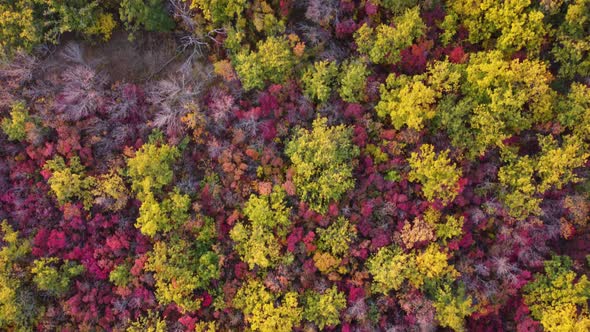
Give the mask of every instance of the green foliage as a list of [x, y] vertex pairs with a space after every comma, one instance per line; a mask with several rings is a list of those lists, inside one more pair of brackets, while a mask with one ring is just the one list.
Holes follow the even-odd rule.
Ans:
[[303, 311], [299, 306], [296, 292], [288, 292], [284, 294], [273, 293], [266, 289], [262, 282], [255, 280], [249, 280], [239, 289], [233, 301], [234, 306], [244, 313], [252, 331], [271, 332], [291, 332], [293, 328], [298, 326], [302, 318]]
[[11, 141], [23, 141], [26, 137], [26, 123], [30, 120], [29, 115], [24, 102], [20, 101], [15, 103], [11, 106], [10, 118], [4, 118], [1, 123], [1, 127]]
[[466, 296], [464, 287], [460, 287], [456, 290], [452, 289], [449, 284], [445, 284], [436, 291], [434, 306], [436, 310], [436, 318], [440, 326], [444, 327], [448, 327], [456, 331], [465, 331], [464, 319], [475, 311], [472, 305], [472, 301], [470, 297]]
[[345, 192], [354, 187], [354, 182], [352, 176], [352, 160], [359, 155], [359, 149], [351, 141], [353, 130], [342, 125], [327, 127], [327, 118], [317, 118], [313, 123], [311, 131], [300, 128], [295, 134], [292, 140], [288, 142], [285, 151], [291, 160], [295, 171], [293, 180], [300, 198], [309, 204], [310, 208], [318, 212], [325, 212], [330, 201], [337, 201]]
[[237, 54], [233, 60], [236, 71], [239, 76], [245, 90], [260, 89], [264, 88], [267, 81], [273, 83], [281, 83], [285, 81], [290, 74], [295, 63], [295, 59], [289, 43], [287, 39], [279, 37], [269, 37], [265, 40], [261, 41], [257, 44], [258, 52], [253, 52], [245, 50]]
[[456, 278], [459, 274], [452, 265], [448, 265], [447, 254], [439, 249], [437, 244], [431, 244], [424, 250], [415, 252], [405, 253], [398, 247], [383, 247], [372, 257], [367, 260], [367, 265], [368, 271], [373, 278], [372, 290], [387, 295], [391, 290], [399, 291], [406, 280], [413, 288], [419, 288], [424, 286], [427, 281], [431, 283], [436, 281]]
[[157, 144], [147, 143], [142, 146], [136, 153], [134, 157], [127, 160], [128, 174], [132, 182], [132, 190], [139, 194], [138, 196], [141, 200], [143, 195], [155, 191], [156, 193], [171, 182], [173, 177], [172, 164], [180, 157], [180, 153], [177, 147], [171, 146], [165, 144], [158, 146]]
[[566, 256], [554, 256], [551, 260], [545, 261], [545, 273], [536, 275], [534, 280], [523, 287], [525, 302], [531, 310], [531, 316], [540, 321], [546, 331], [578, 331], [587, 330], [590, 325], [590, 317], [588, 311], [588, 301], [590, 297], [590, 283], [585, 275], [578, 277], [575, 272], [571, 270], [573, 264], [570, 258]]
[[354, 37], [360, 53], [368, 56], [371, 61], [377, 64], [395, 64], [401, 59], [400, 51], [412, 45], [415, 40], [423, 35], [426, 27], [420, 16], [419, 6], [408, 9], [401, 15], [394, 18], [395, 27], [383, 24], [381, 24], [374, 29], [368, 26], [366, 23], [357, 30]]
[[132, 190], [136, 192], [138, 197], [142, 202], [135, 226], [140, 229], [143, 234], [153, 237], [158, 232], [169, 232], [183, 224], [188, 220], [191, 201], [189, 196], [181, 193], [177, 188], [160, 202], [155, 195], [161, 192], [163, 187], [169, 184], [173, 178], [172, 165], [180, 155], [179, 149], [165, 144], [158, 145], [158, 135], [156, 131], [150, 138], [150, 142], [146, 143], [138, 150], [133, 158], [128, 159], [127, 164], [128, 168], [127, 172], [132, 182]]
[[433, 106], [436, 100], [437, 94], [434, 89], [427, 86], [420, 80], [410, 78], [406, 76], [397, 76], [393, 73], [388, 77], [386, 85], [380, 86], [381, 94], [381, 99], [375, 108], [380, 117], [390, 116], [394, 127], [399, 130], [405, 125], [416, 130], [422, 130], [424, 126], [425, 121], [432, 119], [435, 115], [435, 109]]
[[86, 176], [85, 172], [85, 168], [80, 162], [79, 157], [75, 156], [69, 159], [69, 165], [67, 165], [61, 156], [56, 156], [52, 159], [47, 161], [43, 169], [52, 172], [52, 176], [48, 180], [52, 193], [56, 196], [57, 200], [60, 205], [77, 200], [81, 201], [88, 211], [92, 206], [93, 198], [92, 191], [96, 183], [95, 177]]
[[338, 79], [339, 79], [340, 86], [338, 90], [340, 96], [344, 101], [352, 103], [361, 102], [365, 100], [365, 92], [366, 80], [370, 73], [370, 72], [366, 64], [358, 60], [352, 60], [344, 63], [341, 68], [341, 72]]
[[558, 72], [560, 77], [567, 79], [572, 79], [577, 76], [582, 77], [587, 77], [590, 73], [590, 1], [586, 0], [574, 0], [568, 4], [566, 13], [563, 21], [557, 30], [556, 41], [551, 52], [559, 66]]
[[445, 223], [437, 223], [435, 227], [436, 227], [436, 237], [441, 240], [443, 244], [446, 244], [448, 240], [461, 235], [463, 232], [464, 217], [462, 216], [457, 217], [453, 216], [447, 216]]
[[211, 280], [219, 278], [220, 274], [218, 255], [205, 243], [199, 241], [187, 240], [173, 236], [169, 242], [156, 242], [145, 266], [146, 271], [154, 272], [157, 300], [164, 305], [174, 302], [184, 311], [194, 311], [200, 308], [200, 300], [196, 299], [194, 294], [197, 289], [208, 289]]
[[371, 1], [373, 4], [378, 5], [394, 13], [394, 14], [398, 14], [402, 13], [406, 10], [415, 6], [418, 4], [418, 0], [374, 0], [376, 1]]
[[60, 297], [66, 293], [70, 286], [70, 279], [83, 273], [85, 269], [83, 265], [78, 264], [66, 260], [60, 266], [59, 261], [61, 260], [55, 257], [50, 258], [43, 258], [35, 260], [31, 269], [31, 273], [34, 275], [33, 280], [39, 290], [45, 291], [54, 296]]
[[121, 264], [119, 265], [118, 265], [110, 272], [109, 277], [109, 281], [113, 283], [115, 286], [120, 287], [126, 287], [129, 283], [131, 279], [130, 266], [127, 264]]
[[504, 191], [501, 195], [502, 200], [508, 208], [509, 212], [514, 218], [523, 219], [532, 214], [535, 215], [541, 213], [540, 204], [541, 198], [535, 197], [536, 194], [541, 194], [553, 187], [560, 189], [566, 184], [581, 181], [575, 174], [574, 170], [583, 166], [590, 156], [587, 150], [587, 145], [578, 136], [568, 135], [563, 137], [561, 147], [552, 136], [547, 136], [538, 136], [539, 143], [541, 150], [539, 154], [534, 156], [518, 156], [516, 152], [506, 148], [502, 150], [502, 158], [505, 163], [498, 171], [498, 179]]
[[326, 228], [320, 228], [316, 229], [316, 234], [318, 235], [317, 248], [321, 251], [330, 253], [335, 256], [340, 257], [348, 253], [350, 244], [356, 236], [356, 227], [350, 224], [348, 220], [343, 217], [339, 217], [336, 221], [332, 223]]
[[560, 100], [558, 108], [559, 110], [558, 119], [562, 125], [566, 126], [570, 130], [576, 135], [580, 137], [590, 137], [590, 89], [588, 86], [578, 83], [573, 83], [569, 92], [563, 100]]
[[96, 196], [95, 202], [103, 205], [107, 209], [113, 211], [118, 211], [126, 206], [128, 198], [128, 191], [122, 178], [118, 170], [111, 170], [110, 172], [97, 177], [97, 183], [92, 195]]
[[502, 55], [497, 51], [485, 53], [478, 53], [472, 56], [467, 69], [467, 81], [471, 84], [466, 84], [465, 88], [481, 106], [477, 108], [470, 124], [477, 130], [476, 139], [481, 145], [486, 146], [491, 143], [498, 145], [500, 141], [531, 127], [533, 123], [546, 121], [551, 118], [554, 93], [548, 85], [552, 78], [544, 63], [536, 60], [513, 60], [509, 62], [502, 59]]
[[9, 2], [5, 1], [0, 4], [0, 45], [4, 53], [10, 54], [19, 49], [29, 51], [42, 40], [42, 28], [39, 23], [35, 18], [36, 14], [34, 7], [31, 1], [13, 1]]
[[[535, 124], [552, 120], [555, 92], [548, 86], [553, 78], [543, 62], [536, 60], [505, 60], [501, 52], [496, 51], [471, 54], [469, 63], [465, 69], [465, 78], [460, 91], [455, 91], [464, 97], [458, 101], [455, 95], [447, 95], [439, 102], [437, 113], [440, 119], [440, 123], [446, 130], [455, 146], [466, 149], [468, 157], [472, 158], [483, 155], [489, 147], [502, 147], [504, 140], [531, 128]], [[456, 75], [462, 72], [461, 66], [453, 66], [449, 75]]]
[[544, 14], [532, 6], [530, 0], [514, 1], [486, 0], [481, 1], [476, 4], [468, 0], [456, 0], [450, 1], [444, 21], [441, 26], [445, 31], [441, 39], [448, 44], [454, 37], [460, 24], [469, 31], [469, 42], [474, 43], [481, 43], [486, 48], [494, 47], [503, 52], [509, 54], [525, 48], [530, 55], [535, 55], [539, 53], [544, 38], [548, 31], [544, 22]]
[[498, 170], [498, 177], [500, 184], [508, 191], [500, 197], [508, 208], [509, 212], [514, 218], [523, 219], [532, 214], [539, 214], [541, 211], [539, 206], [541, 199], [533, 197], [536, 192], [536, 188], [532, 178], [536, 167], [535, 161], [528, 156], [518, 158], [508, 152], [504, 152], [504, 159], [509, 162]]
[[174, 22], [168, 15], [166, 11], [162, 0], [122, 0], [120, 5], [119, 12], [120, 18], [130, 32], [135, 32], [142, 28], [148, 31], [168, 31], [174, 28]]
[[209, 322], [204, 321], [200, 321], [195, 324], [195, 332], [215, 332], [219, 331], [218, 324], [214, 321], [207, 321]]
[[105, 13], [100, 1], [79, 0], [71, 1], [49, 0], [33, 0], [40, 4], [44, 4], [46, 9], [43, 13], [45, 21], [44, 27], [49, 27], [45, 34], [45, 38], [49, 41], [56, 42], [59, 35], [68, 32], [81, 32], [87, 35], [95, 35], [102, 34], [103, 39], [109, 39], [115, 24], [111, 14]]
[[574, 169], [584, 166], [590, 155], [587, 151], [587, 145], [582, 141], [580, 137], [571, 135], [564, 136], [561, 147], [551, 135], [538, 137], [541, 148], [541, 152], [539, 158], [537, 166], [537, 172], [541, 180], [538, 186], [538, 192], [544, 192], [552, 187], [560, 189], [567, 183], [574, 183], [582, 180], [574, 174]]
[[29, 115], [24, 102], [18, 102], [13, 104], [11, 109], [10, 116], [12, 118], [3, 118], [0, 127], [6, 134], [11, 141], [23, 141], [26, 137], [26, 123], [29, 122]]
[[40, 310], [39, 306], [33, 298], [32, 303], [23, 303], [20, 299], [21, 295], [28, 291], [24, 288], [25, 274], [24, 261], [31, 251], [31, 245], [29, 240], [24, 240], [19, 238], [19, 233], [13, 230], [11, 226], [5, 220], [0, 223], [0, 227], [2, 238], [2, 246], [0, 250], [0, 329], [9, 330], [13, 328], [18, 331], [31, 330]]
[[[439, 249], [438, 245], [434, 244], [430, 244], [426, 249], [421, 252], [416, 254], [416, 270], [409, 273], [418, 273], [421, 279], [439, 280], [445, 277], [457, 277], [458, 273], [453, 266], [448, 264], [447, 257], [447, 253]], [[410, 281], [417, 286], [421, 286], [426, 281], [415, 277], [411, 277]], [[417, 280], [413, 282], [412, 280]]]
[[175, 188], [168, 198], [164, 199], [162, 203], [157, 202], [150, 192], [145, 196], [140, 209], [140, 214], [136, 221], [136, 227], [140, 229], [143, 234], [153, 237], [158, 232], [168, 232], [180, 226], [186, 222], [190, 216], [189, 212], [191, 201], [189, 196], [182, 194]]
[[285, 201], [286, 195], [283, 189], [278, 186], [274, 186], [272, 194], [259, 196], [252, 195], [244, 207], [244, 213], [250, 222], [238, 222], [230, 232], [231, 239], [236, 243], [235, 248], [242, 258], [249, 266], [251, 270], [256, 266], [263, 268], [274, 266], [281, 261], [281, 247], [280, 242], [286, 237], [290, 220], [289, 218], [291, 209], [287, 207]]
[[314, 63], [313, 67], [309, 67], [304, 73], [301, 79], [304, 88], [304, 92], [308, 97], [320, 102], [326, 102], [330, 96], [333, 86], [333, 84], [338, 74], [338, 66], [335, 62], [323, 61], [319, 61]]
[[201, 10], [203, 17], [207, 20], [212, 22], [214, 26], [218, 27], [228, 23], [236, 17], [240, 17], [245, 8], [247, 8], [247, 0], [192, 0], [191, 4], [191, 8], [197, 8]]
[[[413, 76], [390, 74], [385, 83], [380, 86], [381, 98], [375, 109], [380, 117], [390, 117], [394, 126], [398, 130], [405, 126], [421, 131], [437, 114], [437, 102], [445, 96], [452, 96], [459, 92], [459, 86], [464, 76], [463, 66], [454, 64], [447, 61], [437, 61], [428, 67], [427, 73]], [[445, 121], [445, 125], [452, 126], [454, 121]]]
[[303, 318], [314, 323], [321, 331], [327, 326], [337, 326], [340, 322], [340, 313], [346, 306], [346, 300], [344, 292], [339, 292], [335, 285], [320, 294], [312, 291], [306, 292], [303, 301], [304, 307]]
[[385, 247], [380, 249], [375, 255], [367, 260], [366, 266], [373, 279], [371, 286], [373, 291], [382, 293], [386, 295], [392, 290], [398, 291], [406, 279], [408, 279], [408, 274], [409, 270], [413, 270], [415, 266], [415, 261], [413, 255], [404, 253], [400, 248], [393, 248]]
[[420, 153], [413, 152], [408, 160], [411, 170], [408, 175], [409, 181], [419, 181], [422, 185], [422, 191], [425, 197], [429, 200], [440, 199], [443, 203], [447, 203], [453, 200], [456, 196], [458, 192], [458, 181], [461, 175], [461, 170], [451, 163], [451, 161], [448, 157], [449, 150], [442, 151], [437, 155], [434, 151], [434, 147], [429, 144], [425, 144], [420, 147]]
[[101, 36], [104, 40], [109, 39], [116, 24], [111, 14], [106, 13], [100, 1], [79, 0], [71, 1], [49, 0], [17, 0], [13, 1], [4, 1], [0, 6], [0, 46], [6, 54], [11, 54], [18, 50], [31, 51], [37, 44], [45, 42], [57, 43], [59, 35], [68, 32], [82, 33], [86, 36]]
[[127, 327], [126, 332], [168, 332], [166, 321], [162, 318], [161, 318], [159, 313], [149, 310], [147, 315], [140, 316], [137, 320], [133, 322]]

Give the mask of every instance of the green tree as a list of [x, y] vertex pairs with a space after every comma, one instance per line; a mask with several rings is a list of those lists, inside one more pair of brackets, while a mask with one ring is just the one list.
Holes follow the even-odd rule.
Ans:
[[408, 175], [409, 181], [417, 181], [422, 184], [422, 191], [427, 200], [440, 199], [443, 203], [447, 203], [453, 200], [458, 193], [458, 181], [461, 175], [461, 170], [454, 165], [448, 157], [448, 149], [436, 155], [433, 145], [425, 144], [420, 147], [420, 152], [413, 152], [408, 160], [411, 170]]
[[[159, 241], [154, 244], [153, 250], [150, 254], [145, 267], [146, 271], [154, 272], [156, 295], [159, 302], [164, 305], [175, 302], [183, 311], [194, 311], [200, 309], [200, 301], [194, 295], [195, 291], [207, 289], [212, 279], [218, 279], [220, 275], [219, 260], [218, 254], [211, 250], [210, 238], [206, 241], [185, 240], [174, 234], [168, 242]], [[212, 220], [208, 220], [203, 227], [211, 227]]]
[[518, 158], [513, 152], [503, 151], [503, 159], [507, 162], [498, 170], [498, 178], [505, 191], [500, 196], [504, 204], [506, 205], [511, 216], [518, 219], [523, 219], [532, 214], [536, 215], [541, 212], [539, 205], [542, 199], [534, 197], [536, 190], [536, 186], [533, 178], [536, 167], [536, 162], [528, 156]]
[[248, 6], [246, 0], [214, 0], [210, 1], [204, 0], [192, 0], [191, 4], [191, 8], [197, 8], [201, 11], [204, 18], [212, 23], [216, 27], [220, 27], [230, 22], [237, 17], [241, 17], [242, 13]]
[[551, 52], [554, 58], [559, 65], [558, 73], [560, 77], [567, 79], [572, 79], [577, 76], [582, 77], [587, 77], [590, 73], [590, 1], [586, 0], [576, 0], [568, 3], [566, 13], [564, 18], [557, 30], [555, 43]]
[[26, 273], [26, 259], [29, 255], [31, 251], [31, 245], [29, 240], [19, 238], [19, 233], [13, 230], [5, 219], [0, 225], [0, 233], [2, 237], [3, 245], [0, 249], [0, 327], [4, 330], [10, 330], [23, 331], [32, 330], [41, 310], [40, 304], [33, 295], [27, 303], [20, 300], [21, 296], [30, 296], [30, 290], [27, 289], [25, 284], [29, 276]]
[[310, 291], [306, 292], [303, 301], [304, 310], [303, 313], [303, 318], [314, 323], [321, 331], [327, 326], [337, 326], [340, 322], [340, 313], [346, 306], [346, 301], [345, 294], [337, 289], [335, 285], [321, 293]]
[[126, 287], [129, 283], [131, 279], [132, 275], [131, 277], [130, 266], [127, 264], [121, 264], [119, 265], [118, 265], [110, 272], [109, 277], [109, 281], [113, 283], [115, 286], [120, 287]]
[[503, 163], [498, 172], [498, 178], [502, 188], [500, 196], [513, 218], [523, 219], [531, 215], [541, 214], [541, 210], [539, 206], [541, 200], [538, 196], [553, 187], [560, 189], [566, 184], [581, 181], [573, 172], [584, 165], [590, 156], [587, 150], [587, 144], [575, 135], [567, 135], [563, 137], [561, 147], [551, 135], [545, 136], [538, 135], [538, 139], [541, 150], [536, 156], [518, 156], [517, 151], [506, 148], [501, 150]]
[[[460, 86], [465, 77], [464, 66], [450, 63], [449, 61], [436, 61], [427, 67], [429, 68], [425, 74], [409, 76], [405, 75], [390, 74], [385, 83], [380, 86], [381, 99], [375, 108], [379, 117], [390, 117], [393, 125], [398, 130], [405, 126], [412, 129], [423, 130], [438, 113], [438, 102], [459, 94]], [[461, 120], [452, 119], [445, 122], [445, 126], [452, 126], [459, 122], [458, 129], [465, 130], [465, 126], [460, 123]], [[438, 123], [442, 122], [439, 118]]]
[[351, 60], [344, 63], [341, 68], [339, 79], [340, 86], [338, 90], [340, 96], [344, 101], [352, 103], [361, 102], [365, 101], [365, 94], [366, 80], [370, 73], [370, 72], [366, 64], [358, 60]]
[[132, 183], [132, 190], [136, 192], [141, 201], [142, 196], [150, 192], [154, 192], [158, 193], [161, 189], [172, 181], [173, 177], [172, 165], [180, 155], [178, 148], [164, 144], [159, 146], [152, 143], [146, 143], [136, 152], [134, 157], [127, 160], [127, 173], [131, 179]]
[[0, 5], [0, 46], [5, 54], [9, 55], [19, 50], [31, 51], [33, 47], [44, 42], [57, 43], [59, 35], [68, 32], [77, 32], [89, 37], [98, 36], [105, 40], [109, 38], [116, 25], [112, 15], [105, 10], [105, 6], [100, 1], [78, 0], [69, 1], [53, 0], [15, 0], [13, 1], [3, 1]]
[[46, 291], [50, 294], [58, 297], [64, 295], [68, 290], [70, 286], [70, 282], [72, 278], [82, 274], [85, 270], [84, 266], [70, 261], [63, 261], [60, 265], [60, 259], [53, 257], [48, 258], [43, 258], [35, 260], [31, 269], [31, 273], [34, 275], [33, 280], [39, 290]]
[[266, 289], [263, 283], [257, 280], [250, 279], [238, 291], [233, 301], [234, 306], [244, 313], [252, 331], [269, 332], [289, 332], [299, 325], [302, 318], [303, 309], [299, 305], [296, 292], [277, 293], [273, 293]]
[[256, 266], [263, 268], [274, 266], [281, 261], [281, 247], [280, 242], [284, 240], [290, 224], [290, 215], [291, 209], [287, 207], [285, 201], [286, 195], [283, 189], [278, 186], [274, 186], [272, 194], [259, 196], [252, 195], [244, 207], [244, 213], [250, 222], [238, 222], [230, 232], [230, 236], [236, 244], [236, 250], [252, 270]]
[[169, 232], [184, 224], [190, 217], [189, 212], [191, 201], [189, 196], [181, 194], [176, 188], [171, 194], [160, 203], [154, 197], [152, 193], [149, 193], [144, 196], [139, 212], [139, 217], [137, 218], [135, 226], [144, 234], [153, 237], [159, 232]]
[[585, 275], [578, 276], [572, 270], [573, 262], [568, 256], [553, 256], [551, 260], [545, 261], [544, 266], [544, 274], [536, 274], [534, 281], [530, 282], [523, 288], [525, 302], [531, 311], [531, 316], [540, 321], [546, 331], [582, 331], [590, 328], [590, 318], [588, 310], [588, 301], [590, 297], [590, 283]]
[[[548, 122], [553, 118], [553, 108], [556, 94], [549, 85], [552, 81], [552, 77], [545, 64], [538, 60], [506, 60], [500, 51], [491, 51], [471, 54], [469, 63], [465, 69], [465, 76], [459, 92], [463, 97], [457, 101], [456, 95], [448, 94], [440, 101], [437, 111], [439, 122], [449, 135], [456, 146], [466, 149], [468, 157], [472, 158], [482, 155], [491, 147], [502, 147], [505, 139], [529, 129], [535, 124]], [[461, 71], [461, 67], [454, 68]]]
[[345, 192], [354, 187], [354, 181], [352, 175], [352, 162], [359, 154], [359, 148], [351, 142], [352, 134], [352, 129], [342, 125], [327, 127], [327, 118], [317, 118], [313, 123], [311, 131], [301, 128], [297, 130], [293, 138], [287, 143], [285, 152], [293, 164], [295, 172], [293, 178], [299, 197], [309, 205], [311, 209], [321, 213], [325, 212], [329, 203], [338, 200]]
[[465, 318], [472, 314], [475, 310], [472, 305], [472, 300], [470, 297], [466, 296], [464, 287], [460, 286], [455, 290], [448, 284], [443, 284], [443, 286], [436, 291], [434, 305], [436, 312], [436, 318], [440, 326], [447, 327], [459, 332], [465, 330]]
[[78, 32], [87, 36], [100, 35], [104, 40], [109, 39], [112, 32], [116, 25], [115, 21], [110, 13], [105, 12], [105, 6], [100, 1], [78, 0], [69, 1], [51, 0], [32, 0], [41, 7], [36, 6], [39, 16], [43, 15], [43, 22], [42, 26], [46, 27], [45, 36], [46, 41], [57, 42], [57, 37], [66, 32]]
[[435, 115], [435, 105], [437, 94], [434, 89], [424, 84], [421, 80], [408, 77], [403, 75], [398, 77], [394, 73], [388, 77], [386, 84], [381, 86], [381, 99], [375, 108], [380, 117], [390, 116], [392, 122], [394, 127], [399, 130], [405, 125], [416, 130], [422, 130], [426, 121], [432, 119]]
[[70, 158], [68, 166], [65, 161], [61, 156], [56, 156], [52, 159], [47, 161], [43, 168], [44, 169], [52, 172], [51, 176], [48, 181], [53, 194], [56, 196], [57, 200], [60, 205], [77, 200], [81, 201], [87, 211], [92, 207], [93, 199], [92, 191], [96, 184], [95, 177], [85, 175], [85, 168], [80, 162], [79, 157], [75, 156]]
[[258, 42], [257, 46], [258, 50], [255, 52], [245, 50], [237, 54], [233, 60], [236, 72], [239, 76], [245, 90], [260, 89], [264, 88], [266, 82], [277, 83], [283, 83], [289, 76], [295, 63], [295, 59], [288, 40], [281, 37], [268, 37], [266, 40]]
[[573, 132], [575, 136], [584, 137], [590, 137], [590, 89], [588, 86], [578, 83], [573, 83], [568, 94], [558, 102], [558, 118], [559, 122]]
[[562, 137], [563, 141], [560, 147], [556, 140], [551, 135], [538, 137], [541, 149], [537, 166], [537, 173], [541, 180], [538, 187], [539, 192], [544, 192], [552, 187], [555, 187], [560, 190], [565, 184], [578, 182], [582, 180], [573, 173], [575, 169], [584, 166], [590, 156], [588, 152], [587, 146], [578, 136], [570, 135]]
[[305, 71], [301, 79], [306, 96], [322, 103], [327, 101], [331, 94], [334, 82], [338, 74], [338, 66], [335, 62], [323, 61], [316, 62]]
[[443, 42], [448, 43], [452, 41], [460, 24], [469, 31], [469, 42], [474, 43], [482, 43], [485, 48], [495, 48], [507, 54], [511, 54], [525, 48], [530, 55], [538, 55], [544, 38], [548, 31], [544, 21], [544, 13], [532, 6], [530, 0], [515, 1], [483, 0], [476, 5], [468, 0], [456, 0], [448, 2], [447, 13], [441, 27], [446, 31], [442, 36]]
[[348, 253], [350, 244], [356, 236], [357, 231], [355, 225], [351, 225], [347, 219], [343, 217], [339, 217], [336, 221], [332, 223], [326, 228], [316, 228], [316, 234], [318, 235], [317, 248], [321, 251], [330, 253], [335, 256], [340, 257]]
[[3, 118], [0, 127], [6, 134], [11, 141], [23, 141], [26, 137], [26, 123], [30, 121], [29, 115], [24, 102], [17, 102], [12, 105], [10, 114], [10, 118]]
[[96, 177], [97, 183], [92, 195], [96, 196], [95, 202], [102, 205], [107, 209], [113, 211], [118, 211], [122, 209], [126, 206], [128, 199], [128, 190], [120, 173], [123, 173], [119, 170], [114, 170], [114, 169], [106, 173]]
[[[174, 22], [168, 15], [166, 11], [162, 0], [122, 0], [119, 9], [120, 20], [125, 24], [126, 28], [133, 33], [142, 28], [148, 31], [168, 31], [174, 28]], [[133, 34], [129, 37], [132, 38]]]
[[411, 254], [404, 253], [399, 247], [393, 248], [387, 247], [383, 247], [372, 257], [367, 260], [367, 268], [373, 279], [371, 286], [373, 291], [382, 293], [386, 295], [392, 290], [398, 291], [408, 278], [408, 271], [415, 269], [415, 257]]
[[11, 54], [18, 50], [23, 50], [30, 51], [32, 48], [43, 40], [43, 32], [38, 20], [36, 18], [36, 14], [32, 1], [8, 1], [0, 3], [0, 45], [4, 54]]
[[125, 332], [164, 332], [168, 331], [167, 326], [166, 320], [160, 317], [160, 314], [149, 309], [147, 315], [140, 316], [138, 319], [130, 323]]
[[401, 14], [406, 10], [415, 6], [418, 4], [418, 0], [376, 0], [371, 2], [378, 5], [396, 14]]
[[411, 9], [408, 9], [402, 14], [394, 18], [395, 26], [393, 27], [383, 24], [378, 25], [376, 28], [371, 28], [365, 23], [356, 31], [354, 37], [360, 53], [368, 56], [373, 63], [380, 64], [396, 64], [401, 58], [400, 51], [412, 45], [414, 41], [424, 34], [426, 27], [420, 16], [420, 11], [418, 6]]

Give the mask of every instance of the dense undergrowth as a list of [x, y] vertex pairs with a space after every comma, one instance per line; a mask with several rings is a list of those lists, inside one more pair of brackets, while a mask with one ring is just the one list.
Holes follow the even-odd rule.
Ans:
[[[101, 0], [0, 0], [0, 222], [0, 331], [435, 331], [590, 331], [590, 225], [590, 0], [447, 0], [249, 0]], [[99, 49], [119, 29], [125, 29], [132, 44], [150, 31], [172, 35], [178, 43], [175, 57], [141, 79], [109, 77], [109, 62], [140, 63], [138, 59], [111, 59], [105, 62], [85, 51], [87, 46]], [[153, 57], [153, 52], [139, 48], [133, 53]]]

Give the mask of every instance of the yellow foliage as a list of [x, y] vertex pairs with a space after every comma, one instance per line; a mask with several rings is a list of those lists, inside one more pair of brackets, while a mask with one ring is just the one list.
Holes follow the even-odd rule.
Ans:
[[97, 21], [84, 32], [90, 35], [100, 35], [103, 41], [108, 41], [111, 37], [113, 31], [116, 27], [116, 22], [113, 17], [111, 13], [101, 13], [98, 17]]
[[316, 252], [313, 257], [314, 263], [317, 268], [324, 274], [327, 274], [335, 270], [339, 265], [341, 260], [333, 256], [329, 253]]
[[[234, 299], [233, 303], [236, 308], [242, 310], [246, 317], [252, 331], [269, 332], [289, 332], [299, 325], [302, 318], [303, 310], [299, 305], [296, 292], [289, 292], [282, 294], [271, 293], [259, 280], [249, 280], [239, 289]], [[282, 298], [279, 303], [278, 298]]]
[[413, 152], [408, 160], [411, 168], [409, 175], [409, 181], [419, 181], [422, 185], [422, 191], [427, 200], [440, 199], [443, 203], [447, 203], [453, 200], [458, 193], [458, 181], [461, 175], [461, 170], [454, 165], [448, 157], [449, 150], [442, 151], [437, 156], [432, 145], [425, 144], [420, 147], [420, 153]]

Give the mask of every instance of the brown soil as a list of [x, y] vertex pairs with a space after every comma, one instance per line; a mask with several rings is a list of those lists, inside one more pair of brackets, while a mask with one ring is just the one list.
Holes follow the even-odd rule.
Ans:
[[93, 42], [77, 40], [73, 38], [65, 38], [51, 55], [44, 60], [46, 64], [45, 68], [54, 67], [57, 71], [68, 57], [63, 55], [68, 52], [68, 47], [74, 49], [74, 57], [81, 58], [81, 62], [85, 63], [97, 71], [106, 73], [112, 82], [121, 81], [140, 83], [149, 80], [164, 77], [176, 71], [186, 56], [180, 53], [173, 35], [169, 33], [137, 33], [134, 41], [129, 41], [127, 32], [121, 31], [116, 31], [108, 42]]

